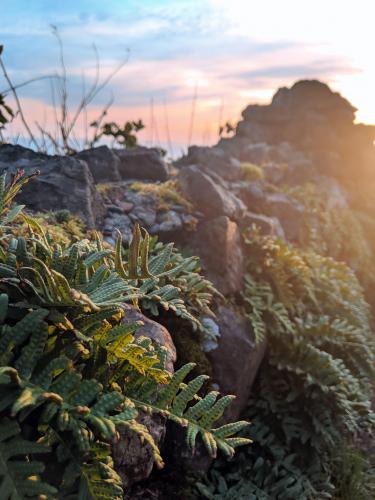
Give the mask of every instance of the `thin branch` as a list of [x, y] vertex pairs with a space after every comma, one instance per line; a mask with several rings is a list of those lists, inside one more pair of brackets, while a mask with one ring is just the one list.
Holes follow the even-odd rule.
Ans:
[[169, 124], [168, 112], [167, 107], [166, 101], [164, 98], [164, 112], [165, 122], [166, 132], [167, 142], [170, 153], [173, 158], [174, 154], [171, 138]]
[[189, 147], [191, 144], [193, 134], [195, 115], [197, 98], [198, 96], [198, 83], [195, 84], [194, 92], [192, 100], [192, 104], [191, 111], [189, 128], [188, 139], [187, 147]]
[[[13, 89], [17, 90], [21, 88], [30, 84], [44, 80], [52, 80], [60, 77], [57, 75], [45, 75], [33, 78], [32, 78], [21, 83], [13, 85]], [[12, 91], [12, 87], [8, 87], [7, 89], [0, 91], [0, 94], [5, 95]]]
[[34, 136], [25, 118], [21, 104], [16, 90], [12, 83], [2, 59], [0, 55], [0, 66], [2, 70], [4, 77], [6, 80], [16, 102], [18, 114], [19, 114], [22, 122], [30, 138], [30, 142], [34, 144], [34, 145], [38, 150], [39, 145]]

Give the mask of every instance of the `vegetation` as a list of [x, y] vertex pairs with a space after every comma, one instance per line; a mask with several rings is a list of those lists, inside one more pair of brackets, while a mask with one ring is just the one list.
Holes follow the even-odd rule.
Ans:
[[[315, 184], [308, 183], [303, 185], [288, 189], [288, 194], [292, 196], [299, 202], [303, 204], [304, 210], [304, 221], [300, 237], [300, 244], [305, 249], [310, 249], [318, 253], [332, 257], [338, 261], [344, 261], [356, 272], [362, 283], [366, 286], [375, 281], [375, 257], [372, 250], [371, 240], [365, 232], [362, 221], [363, 215], [347, 207], [329, 207], [327, 194], [319, 192]], [[375, 228], [370, 231], [375, 235]]]
[[261, 180], [264, 178], [264, 172], [262, 168], [254, 164], [248, 162], [244, 162], [242, 163], [241, 164], [241, 172], [243, 180], [249, 181], [250, 182], [254, 181]]
[[[356, 451], [350, 454], [338, 451], [351, 446], [360, 434], [374, 432], [375, 419], [371, 409], [374, 374], [375, 344], [369, 318], [369, 310], [360, 285], [353, 272], [344, 264], [310, 251], [306, 252], [292, 247], [283, 241], [262, 237], [255, 233], [247, 238], [249, 260], [244, 299], [248, 316], [258, 340], [267, 339], [268, 353], [259, 373], [247, 414], [252, 424], [247, 436], [254, 440], [254, 445], [249, 451], [239, 454], [228, 473], [218, 464], [209, 484], [201, 484], [200, 488], [207, 498], [279, 499], [354, 498], [373, 499], [374, 483], [370, 473], [371, 464]], [[337, 496], [348, 487], [350, 496]]]
[[[92, 144], [93, 145], [99, 141], [103, 137], [107, 137], [113, 139], [113, 142], [118, 145], [125, 148], [135, 147], [137, 144], [137, 133], [145, 127], [142, 121], [138, 120], [139, 121], [128, 121], [121, 127], [115, 122], [104, 123], [101, 127], [100, 131], [96, 134]], [[97, 120], [89, 124], [93, 127], [98, 128], [100, 125]]]
[[153, 183], [135, 182], [129, 187], [133, 190], [141, 193], [150, 194], [150, 193], [154, 195], [157, 201], [160, 210], [165, 210], [169, 208], [171, 204], [177, 204], [182, 206], [189, 211], [192, 209], [191, 203], [185, 198], [181, 192], [177, 180], [169, 180], [164, 182], [157, 184]]
[[[233, 456], [235, 447], [249, 443], [248, 439], [234, 436], [248, 424], [243, 421], [213, 428], [233, 397], [221, 397], [213, 391], [201, 397], [197, 394], [206, 380], [204, 375], [183, 383], [194, 365], [188, 363], [171, 376], [164, 368], [166, 349], [146, 339], [133, 337], [138, 325], [121, 323], [124, 302], [137, 303], [144, 300], [168, 303], [168, 299], [156, 285], [160, 280], [177, 272], [169, 266], [169, 252], [164, 251], [150, 259], [148, 255], [149, 235], [136, 227], [128, 252], [128, 260], [124, 260], [120, 235], [114, 249], [105, 249], [98, 234], [93, 242], [87, 239], [67, 244], [55, 243], [36, 220], [22, 212], [22, 205], [10, 209], [10, 203], [23, 184], [30, 180], [19, 173], [7, 186], [4, 174], [0, 179], [1, 237], [0, 262], [0, 395], [0, 484], [1, 498], [8, 499], [29, 497], [64, 498], [121, 499], [123, 494], [121, 481], [111, 458], [111, 448], [118, 438], [119, 425], [137, 435], [148, 445], [157, 465], [164, 465], [159, 450], [147, 428], [137, 421], [138, 411], [160, 414], [186, 428], [186, 444], [194, 450], [196, 439], [201, 437], [209, 453], [215, 457], [218, 449], [228, 456]], [[13, 220], [21, 215], [29, 227], [29, 236], [12, 235]], [[186, 306], [180, 304], [175, 311], [182, 311]]]

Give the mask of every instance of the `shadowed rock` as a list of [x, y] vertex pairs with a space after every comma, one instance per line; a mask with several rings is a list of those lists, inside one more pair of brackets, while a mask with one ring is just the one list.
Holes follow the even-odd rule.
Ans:
[[27, 176], [37, 169], [40, 170], [40, 175], [32, 182], [24, 186], [18, 198], [18, 202], [27, 204], [28, 208], [37, 211], [66, 209], [82, 217], [89, 227], [100, 227], [102, 223], [104, 214], [104, 207], [102, 197], [96, 190], [91, 172], [85, 162], [72, 157], [60, 156], [50, 156], [40, 153], [36, 153], [29, 149], [20, 146], [0, 145], [0, 172], [6, 171], [10, 174], [22, 167]]

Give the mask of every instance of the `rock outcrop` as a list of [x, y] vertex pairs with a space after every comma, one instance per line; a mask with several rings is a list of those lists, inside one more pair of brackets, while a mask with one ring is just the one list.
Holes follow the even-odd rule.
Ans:
[[92, 175], [86, 163], [73, 157], [53, 156], [33, 152], [32, 150], [18, 146], [6, 145], [0, 145], [0, 172], [15, 173], [17, 169], [23, 169], [27, 176], [39, 169], [40, 174], [35, 181], [25, 186], [18, 199], [21, 203], [27, 203], [28, 208], [38, 211], [43, 210], [52, 210], [67, 209], [83, 218], [90, 227], [101, 227], [104, 215], [104, 205], [101, 195], [96, 189]]
[[[358, 197], [346, 181], [352, 175], [348, 166], [355, 164], [357, 177], [370, 168], [375, 160], [374, 146], [375, 128], [354, 123], [355, 109], [350, 103], [323, 83], [315, 81], [301, 81], [276, 93], [269, 105], [250, 105], [244, 111], [234, 137], [221, 139], [213, 148], [192, 146], [182, 158], [175, 162], [176, 175], [157, 149], [138, 147], [134, 149], [112, 150], [105, 146], [84, 151], [72, 157], [48, 156], [18, 146], [0, 145], [0, 171], [14, 172], [19, 167], [30, 173], [38, 168], [42, 172], [36, 182], [26, 186], [21, 197], [34, 210], [67, 209], [82, 216], [89, 226], [101, 228], [108, 242], [113, 242], [118, 228], [128, 242], [136, 222], [165, 241], [175, 241], [189, 251], [201, 257], [204, 271], [227, 300], [225, 306], [218, 303], [215, 323], [219, 331], [218, 346], [207, 353], [212, 369], [214, 382], [224, 392], [234, 392], [238, 397], [229, 417], [237, 418], [245, 406], [265, 350], [264, 344], [256, 346], [251, 326], [233, 304], [241, 295], [246, 266], [242, 234], [255, 224], [263, 234], [299, 243], [305, 215], [304, 206], [284, 186], [294, 187], [313, 181], [319, 191], [326, 194], [328, 208], [346, 207]], [[124, 463], [119, 447], [115, 462], [133, 471], [132, 478], [125, 478], [126, 484], [145, 478], [151, 472], [152, 460], [147, 447], [124, 436], [121, 446], [134, 447], [134, 464]], [[141, 316], [139, 312], [129, 308], [127, 321], [144, 321], [139, 334], [145, 333], [168, 348], [168, 367], [171, 371], [176, 358], [175, 348], [167, 330], [157, 323]], [[166, 180], [178, 185], [179, 193], [166, 201], [160, 198]], [[261, 167], [261, 177], [255, 180], [247, 178], [243, 162], [251, 162]], [[146, 423], [159, 441], [163, 438], [165, 422], [154, 421]], [[144, 183], [140, 186], [134, 186], [135, 179]]]

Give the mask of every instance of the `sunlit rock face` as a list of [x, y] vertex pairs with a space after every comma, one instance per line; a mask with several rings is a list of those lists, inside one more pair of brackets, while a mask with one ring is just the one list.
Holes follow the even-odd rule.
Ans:
[[329, 176], [345, 183], [352, 206], [369, 207], [369, 200], [375, 181], [375, 150], [374, 146], [375, 134], [375, 126], [354, 123], [356, 108], [337, 92], [333, 92], [327, 85], [316, 80], [303, 80], [296, 83], [290, 88], [283, 87], [276, 92], [270, 104], [266, 105], [251, 104], [243, 112], [233, 137], [221, 139], [216, 147], [222, 148], [225, 152], [243, 161], [249, 161], [264, 166], [270, 176], [271, 182], [277, 183], [301, 184], [312, 181], [316, 182], [319, 176]]

